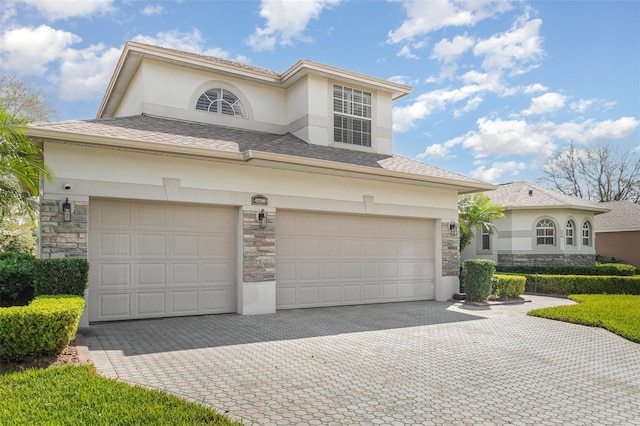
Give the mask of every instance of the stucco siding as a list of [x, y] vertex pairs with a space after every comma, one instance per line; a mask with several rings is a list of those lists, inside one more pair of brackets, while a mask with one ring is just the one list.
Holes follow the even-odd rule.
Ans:
[[607, 261], [612, 257], [622, 262], [633, 265], [640, 269], [640, 231], [620, 231], [618, 232], [598, 232], [596, 235], [596, 251], [598, 255], [604, 257]]

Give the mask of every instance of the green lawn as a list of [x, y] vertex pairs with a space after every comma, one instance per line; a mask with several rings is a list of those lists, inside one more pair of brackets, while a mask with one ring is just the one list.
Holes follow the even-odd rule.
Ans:
[[580, 303], [576, 305], [553, 307], [533, 310], [528, 313], [530, 315], [585, 325], [604, 328], [629, 340], [640, 343], [640, 295], [591, 295], [570, 295], [569, 299]]
[[240, 425], [208, 408], [160, 391], [151, 390], [136, 386], [97, 376], [92, 366], [77, 367], [68, 365], [62, 367], [43, 369], [34, 369], [0, 375], [0, 425], [18, 424], [92, 425], [141, 425], [145, 424], [162, 425]]

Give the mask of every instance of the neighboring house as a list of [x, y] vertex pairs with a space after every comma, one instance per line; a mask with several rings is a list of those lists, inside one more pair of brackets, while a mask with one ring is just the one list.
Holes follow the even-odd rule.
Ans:
[[591, 265], [595, 263], [596, 252], [595, 248], [594, 217], [609, 210], [601, 204], [557, 193], [528, 182], [521, 181], [501, 185], [495, 190], [485, 192], [495, 203], [505, 207], [504, 217], [493, 222], [498, 231], [491, 236], [486, 229], [474, 230], [475, 237], [462, 254], [462, 260], [477, 258], [491, 259], [501, 265]]
[[595, 217], [596, 237], [596, 253], [607, 260], [614, 258], [621, 262], [634, 265], [636, 268], [640, 268], [640, 204], [633, 203], [629, 201], [602, 202], [600, 206], [610, 209], [610, 212]]
[[411, 92], [406, 86], [302, 59], [282, 74], [235, 62], [130, 42], [122, 54], [95, 119], [30, 125], [29, 136], [43, 145], [45, 163], [55, 171], [56, 181], [44, 184], [39, 232], [40, 257], [87, 257], [91, 265], [86, 311], [89, 321], [99, 321], [230, 312], [245, 314], [271, 313], [279, 309], [433, 299], [446, 300], [458, 291], [459, 252], [455, 230], [458, 194], [491, 189], [496, 186], [392, 154], [392, 102]]

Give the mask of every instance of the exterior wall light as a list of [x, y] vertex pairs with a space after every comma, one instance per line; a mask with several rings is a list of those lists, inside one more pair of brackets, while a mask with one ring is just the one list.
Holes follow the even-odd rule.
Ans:
[[449, 227], [450, 235], [452, 236], [456, 236], [457, 234], [457, 226], [456, 222], [451, 222], [449, 223]]
[[266, 228], [267, 224], [267, 214], [266, 212], [263, 208], [262, 210], [256, 213], [256, 218], [259, 223], [259, 228], [263, 229]]
[[71, 204], [67, 196], [66, 200], [62, 205], [63, 221], [66, 222], [71, 222]]

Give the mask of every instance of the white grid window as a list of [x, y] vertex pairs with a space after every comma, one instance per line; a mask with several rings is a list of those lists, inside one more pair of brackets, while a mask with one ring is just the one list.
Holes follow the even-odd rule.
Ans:
[[537, 223], [536, 228], [536, 241], [537, 245], [555, 245], [555, 226], [553, 222], [549, 219], [542, 219]]
[[246, 112], [244, 106], [237, 96], [225, 89], [216, 88], [208, 90], [200, 96], [196, 104], [196, 109], [199, 110], [226, 115], [230, 115], [238, 117], [246, 118]]
[[575, 224], [572, 220], [568, 220], [566, 224], [566, 245], [569, 246], [573, 246], [575, 243]]
[[334, 85], [333, 90], [334, 132], [334, 141], [369, 147], [371, 146], [371, 120], [372, 110], [371, 103], [372, 97], [370, 93], [355, 89]]
[[585, 246], [591, 246], [591, 226], [589, 222], [585, 221], [583, 225], [582, 232], [582, 245]]

